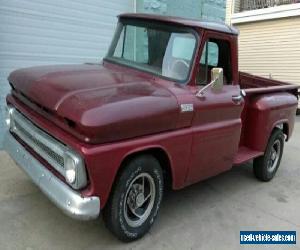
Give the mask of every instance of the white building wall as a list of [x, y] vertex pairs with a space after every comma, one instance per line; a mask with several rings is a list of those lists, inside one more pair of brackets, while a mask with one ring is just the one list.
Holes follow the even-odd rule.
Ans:
[[4, 128], [5, 97], [9, 90], [9, 86], [7, 81], [7, 77], [10, 72], [18, 68], [39, 65], [60, 64], [94, 62], [99, 62], [106, 52], [112, 37], [117, 20], [117, 15], [124, 12], [134, 12], [134, 0], [91, 0], [87, 1], [75, 0], [0, 0], [0, 149], [2, 143]]

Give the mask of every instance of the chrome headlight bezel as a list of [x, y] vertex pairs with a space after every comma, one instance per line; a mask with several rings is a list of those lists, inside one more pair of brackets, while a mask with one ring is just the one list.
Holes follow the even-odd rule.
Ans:
[[[83, 160], [82, 157], [78, 154], [71, 150], [67, 150], [64, 154], [64, 160], [65, 174], [64, 176], [67, 183], [75, 189], [79, 189], [85, 187], [87, 184], [87, 178], [85, 165]], [[74, 178], [74, 180], [70, 178], [72, 175]]]
[[[67, 184], [68, 184], [74, 189], [79, 189], [84, 188], [87, 184], [87, 174], [84, 160], [79, 153], [77, 153], [65, 144], [64, 144], [42, 130], [16, 110], [13, 106], [7, 105], [6, 111], [6, 115], [7, 125], [9, 125], [9, 130], [15, 134], [37, 153], [39, 155], [49, 163], [56, 171], [63, 176]], [[45, 152], [35, 144], [32, 141], [31, 137], [33, 137], [39, 141], [44, 145], [49, 148], [55, 153], [63, 158], [63, 164], [57, 163], [51, 158], [47, 157], [47, 153]], [[70, 181], [69, 175], [67, 175], [67, 170], [73, 169], [74, 180]], [[30, 137], [22, 132], [23, 131], [16, 127], [17, 124], [27, 131], [30, 131]]]

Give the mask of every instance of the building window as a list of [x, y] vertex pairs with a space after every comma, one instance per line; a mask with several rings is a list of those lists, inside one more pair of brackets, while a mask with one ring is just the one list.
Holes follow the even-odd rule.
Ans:
[[260, 9], [268, 8], [283, 5], [292, 4], [296, 3], [300, 3], [300, 0], [240, 0], [240, 12], [245, 11], [255, 10]]

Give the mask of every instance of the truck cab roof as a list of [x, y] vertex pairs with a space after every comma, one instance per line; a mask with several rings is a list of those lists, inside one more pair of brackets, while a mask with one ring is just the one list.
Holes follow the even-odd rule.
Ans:
[[190, 19], [186, 18], [177, 17], [169, 16], [165, 16], [150, 14], [125, 13], [120, 15], [119, 14], [119, 18], [128, 18], [135, 19], [148, 20], [162, 22], [191, 27], [204, 28], [202, 29], [212, 30], [225, 33], [234, 35], [238, 35], [239, 33], [237, 29], [224, 23], [220, 22], [215, 22], [203, 20]]

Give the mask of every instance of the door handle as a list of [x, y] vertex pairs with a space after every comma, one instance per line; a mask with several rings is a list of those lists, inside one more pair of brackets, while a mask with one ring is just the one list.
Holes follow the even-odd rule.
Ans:
[[232, 96], [232, 100], [235, 104], [239, 105], [242, 101], [243, 100], [243, 96], [242, 95], [238, 95], [236, 96]]

